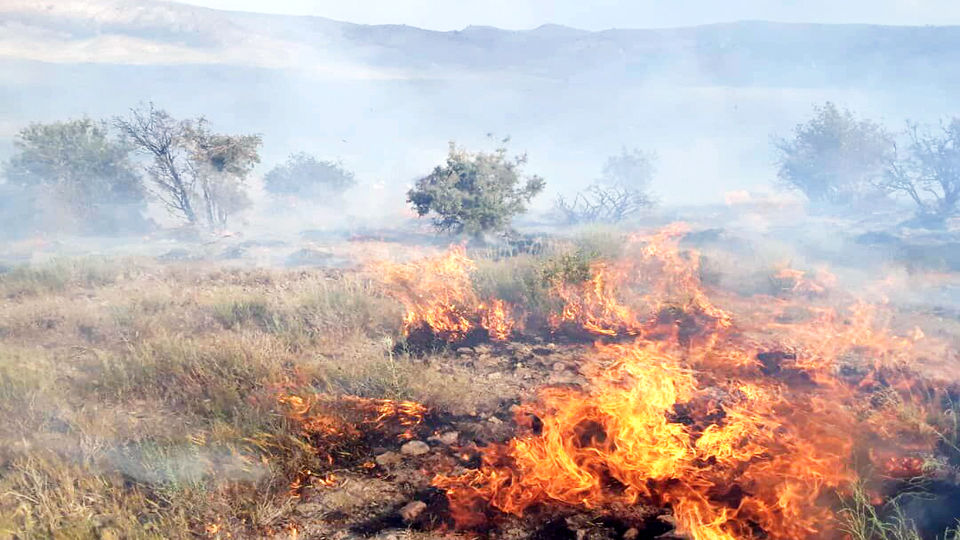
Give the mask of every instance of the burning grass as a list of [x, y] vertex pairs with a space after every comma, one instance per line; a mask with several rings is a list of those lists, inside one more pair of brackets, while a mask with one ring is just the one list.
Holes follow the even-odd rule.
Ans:
[[[666, 533], [700, 540], [731, 538], [929, 538], [951, 525], [955, 515], [941, 510], [960, 500], [956, 354], [958, 325], [855, 299], [829, 274], [776, 266], [747, 269], [712, 258], [710, 286], [703, 283], [704, 259], [682, 244], [686, 230], [678, 224], [647, 235], [583, 237], [533, 255], [474, 260], [463, 248], [405, 263], [377, 262], [358, 272], [234, 270], [137, 262], [104, 262], [111, 269], [102, 280], [75, 269], [56, 279], [18, 269], [2, 282], [7, 301], [0, 310], [0, 414], [0, 531], [13, 537], [116, 538], [277, 538], [373, 535], [385, 529], [412, 528], [423, 538], [483, 534], [493, 537], [638, 537]], [[756, 292], [723, 289], [726, 274], [755, 275]], [[912, 498], [921, 494], [934, 502], [919, 508]]]

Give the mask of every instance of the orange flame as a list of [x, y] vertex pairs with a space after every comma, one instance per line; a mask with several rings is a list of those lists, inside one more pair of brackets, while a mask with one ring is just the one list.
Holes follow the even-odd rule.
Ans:
[[[869, 451], [873, 464], [893, 477], [915, 477], [922, 473], [922, 460], [906, 452], [933, 447], [934, 437], [888, 409], [868, 405], [873, 387], [882, 387], [908, 401], [914, 393], [906, 370], [925, 338], [919, 330], [904, 338], [885, 331], [882, 309], [858, 301], [844, 312], [809, 306], [809, 318], [787, 323], [780, 312], [793, 304], [783, 299], [747, 304], [749, 326], [735, 326], [732, 313], [713, 304], [700, 283], [698, 254], [679, 249], [684, 226], [675, 225], [639, 241], [639, 255], [623, 261], [594, 265], [591, 279], [577, 288], [559, 283], [554, 290], [566, 303], [555, 324], [574, 323], [597, 335], [635, 335], [630, 344], [597, 344], [582, 369], [590, 384], [585, 388], [549, 387], [541, 390], [536, 401], [517, 414], [522, 433], [508, 442], [482, 448], [480, 468], [459, 475], [435, 477], [433, 484], [446, 491], [456, 523], [462, 527], [477, 526], [488, 519], [487, 507], [519, 516], [539, 505], [560, 504], [599, 510], [640, 503], [671, 506], [680, 532], [698, 540], [772, 538], [821, 538], [836, 535], [836, 521], [829, 503], [857, 478], [852, 461], [858, 445], [882, 442], [883, 452]], [[680, 305], [676, 319], [689, 312], [706, 316], [691, 323], [710, 339], [684, 339], [680, 332], [659, 333], [657, 314], [669, 305]], [[644, 291], [643, 302], [655, 315], [643, 322], [620, 298], [632, 288]], [[840, 366], [857, 358], [857, 375], [844, 374]]]
[[419, 328], [428, 328], [439, 338], [449, 342], [461, 341], [477, 328], [484, 328], [492, 340], [503, 341], [509, 338], [516, 324], [506, 303], [498, 299], [493, 299], [486, 302], [480, 300], [470, 280], [470, 273], [474, 268], [474, 262], [467, 257], [464, 246], [452, 246], [445, 254], [404, 264], [381, 262], [375, 266], [376, 276], [385, 286], [388, 294], [402, 302], [407, 311], [403, 318], [402, 332], [406, 335]]
[[592, 264], [590, 280], [579, 284], [570, 284], [560, 281], [554, 283], [554, 292], [564, 303], [561, 313], [551, 318], [551, 324], [556, 328], [572, 323], [593, 334], [602, 336], [639, 335], [643, 333], [645, 324], [658, 321], [643, 322], [621, 296], [644, 293], [635, 303], [648, 305], [655, 313], [670, 305], [676, 305], [686, 312], [695, 312], [712, 319], [717, 329], [729, 327], [731, 323], [730, 314], [712, 304], [704, 292], [699, 277], [700, 258], [695, 250], [682, 250], [678, 242], [688, 230], [686, 224], [676, 223], [648, 236], [634, 235], [629, 238], [625, 249], [627, 256], [614, 263], [603, 261]]
[[[356, 452], [356, 446], [372, 434], [381, 437], [394, 437], [400, 441], [415, 438], [414, 430], [422, 423], [427, 412], [426, 407], [416, 402], [318, 394], [306, 397], [281, 392], [277, 398], [278, 402], [286, 407], [286, 417], [299, 427], [301, 436], [308, 441], [310, 450], [329, 466], [351, 457], [355, 460], [364, 456]], [[307, 478], [316, 486], [330, 487], [339, 483], [339, 477], [329, 472], [324, 473], [306, 470], [300, 470], [290, 486], [289, 493], [291, 497], [299, 497]]]

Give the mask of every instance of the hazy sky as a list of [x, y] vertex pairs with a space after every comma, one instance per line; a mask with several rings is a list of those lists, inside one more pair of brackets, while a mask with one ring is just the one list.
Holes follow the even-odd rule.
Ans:
[[960, 1], [956, 0], [506, 0], [180, 0], [186, 3], [224, 9], [276, 13], [317, 15], [335, 19], [368, 24], [404, 24], [439, 30], [460, 29], [468, 25], [489, 25], [513, 29], [532, 28], [548, 22], [588, 29], [664, 27], [759, 19], [788, 22], [859, 23], [901, 25], [960, 25]]

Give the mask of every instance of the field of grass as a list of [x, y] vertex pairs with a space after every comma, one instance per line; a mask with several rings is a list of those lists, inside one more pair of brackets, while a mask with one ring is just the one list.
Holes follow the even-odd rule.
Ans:
[[213, 535], [281, 535], [292, 502], [287, 493], [293, 477], [315, 459], [276, 402], [277, 388], [286, 387], [373, 397], [413, 399], [440, 406], [461, 404], [455, 396], [470, 391], [470, 379], [462, 374], [433, 372], [430, 366], [391, 352], [398, 335], [399, 304], [384, 297], [363, 277], [314, 271], [251, 271], [163, 265], [141, 260], [64, 260], [40, 267], [15, 269], [0, 278], [0, 415], [0, 538], [172, 538]]
[[[302, 527], [299, 495], [290, 491], [303, 472], [327, 467], [277, 397], [282, 391], [420, 402], [436, 414], [479, 419], [491, 430], [500, 429], [497, 415], [541, 383], [575, 381], [577, 348], [563, 355], [534, 342], [515, 344], [501, 359], [482, 346], [465, 351], [437, 350], [426, 355], [405, 351], [399, 326], [404, 310], [363, 271], [235, 269], [200, 263], [162, 264], [150, 259], [69, 259], [32, 267], [18, 267], [0, 276], [0, 482], [0, 538], [294, 538]], [[575, 240], [565, 249], [543, 254], [479, 260], [472, 279], [481, 296], [503, 298], [538, 315], [556, 311], [557, 303], [545, 290], [552, 279], [583, 280], [593, 259], [616, 256], [619, 243], [600, 233]], [[883, 531], [886, 536], [853, 533], [854, 538], [909, 538], [909, 528], [882, 524], [862, 499], [853, 498], [849, 509], [850, 527], [860, 531]]]

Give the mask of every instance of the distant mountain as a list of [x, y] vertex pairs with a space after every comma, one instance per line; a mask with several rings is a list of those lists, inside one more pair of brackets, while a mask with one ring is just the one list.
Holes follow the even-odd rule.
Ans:
[[896, 124], [908, 116], [924, 119], [958, 112], [955, 91], [960, 78], [960, 27], [905, 27], [742, 22], [676, 29], [587, 31], [550, 24], [522, 32], [471, 26], [459, 31], [439, 32], [398, 25], [366, 26], [321, 18], [228, 12], [150, 0], [5, 0], [0, 6], [0, 159], [9, 151], [10, 136], [25, 122], [80, 115], [109, 116], [147, 99], [181, 114], [205, 114], [223, 128], [262, 132], [267, 139], [266, 158], [271, 161], [300, 148], [342, 159], [365, 176], [402, 183], [442, 155], [447, 138], [479, 145], [484, 133], [512, 134], [518, 150], [530, 150], [531, 163], [563, 185], [580, 185], [598, 172], [604, 155], [624, 145], [656, 149], [661, 156], [661, 187], [667, 200], [683, 200], [691, 194], [673, 191], [681, 182], [700, 186], [694, 196], [716, 200], [723, 191], [760, 185], [770, 180], [769, 133], [789, 130], [814, 103], [829, 98]]
[[173, 3], [142, 0], [68, 0], [64, 1], [6, 0], [0, 7], [0, 52], [4, 57], [60, 63], [171, 64], [215, 64], [268, 68], [322, 69], [329, 66], [353, 67], [341, 76], [397, 76], [446, 77], [460, 71], [478, 74], [505, 73], [564, 79], [598, 71], [636, 81], [671, 74], [675, 80], [700, 84], [776, 85], [795, 86], [830, 85], [860, 85], [867, 81], [953, 85], [960, 73], [942, 68], [960, 61], [960, 27], [891, 27], [864, 25], [827, 25], [745, 22], [662, 30], [611, 30], [591, 32], [550, 24], [526, 32], [474, 26], [458, 31], [440, 32], [399, 25], [367, 26], [314, 17], [269, 15], [221, 11]]

